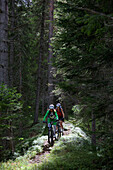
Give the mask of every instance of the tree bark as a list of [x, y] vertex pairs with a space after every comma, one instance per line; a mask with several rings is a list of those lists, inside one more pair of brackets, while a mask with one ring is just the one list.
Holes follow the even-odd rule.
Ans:
[[22, 62], [21, 53], [20, 51], [19, 60], [19, 92], [22, 93]]
[[13, 132], [12, 121], [8, 122], [11, 124], [9, 124], [10, 126], [10, 130], [9, 128], [10, 132], [10, 136], [11, 140], [10, 138], [11, 151], [13, 155], [15, 150], [14, 145], [14, 137]]
[[53, 93], [52, 95], [53, 87], [53, 69], [52, 64], [53, 52], [51, 44], [51, 39], [53, 36], [53, 20], [54, 6], [54, 0], [50, 0], [50, 6], [49, 17], [50, 21], [49, 26], [49, 50], [48, 65], [48, 105], [52, 103], [53, 103]]
[[[19, 60], [19, 91], [22, 95], [22, 62], [21, 53], [20, 51]], [[21, 137], [22, 133], [22, 121], [20, 119], [19, 126], [19, 134]], [[21, 112], [21, 108], [19, 111], [20, 115], [22, 111]]]
[[14, 32], [14, 28], [15, 16], [14, 8], [15, 10], [15, 0], [11, 0], [10, 4], [11, 2], [11, 35], [12, 37], [10, 39], [10, 61], [9, 59], [10, 65], [9, 63], [10, 68], [9, 83], [12, 88], [13, 85], [13, 71], [14, 57], [14, 43], [13, 38], [14, 34], [13, 36]]
[[9, 84], [8, 77], [8, 1], [6, 0], [0, 0], [0, 84], [3, 83], [8, 85]]
[[45, 111], [44, 112], [45, 108], [45, 83], [46, 85], [45, 81], [46, 79], [44, 73], [45, 73], [43, 69], [43, 76], [42, 89], [42, 115], [44, 115]]
[[45, 16], [45, 2], [47, 1], [43, 0], [42, 9], [42, 13], [41, 24], [40, 39], [39, 54], [38, 70], [37, 73], [38, 77], [37, 75], [38, 78], [36, 95], [36, 107], [34, 119], [34, 123], [37, 123], [38, 122], [39, 108], [40, 98], [41, 84], [41, 70], [42, 62], [42, 58], [44, 54], [44, 30]]
[[65, 119], [68, 120], [68, 114], [66, 110], [68, 110], [66, 108], [66, 104], [64, 100], [63, 103], [64, 109]]
[[43, 63], [43, 72], [42, 79], [43, 77], [42, 88], [42, 115], [46, 114], [45, 113], [45, 110], [47, 110], [47, 104], [46, 100], [48, 96], [47, 95], [46, 91], [47, 85], [47, 70], [44, 69], [47, 67], [46, 64]]
[[95, 151], [96, 147], [96, 125], [95, 116], [93, 112], [92, 115], [92, 145]]

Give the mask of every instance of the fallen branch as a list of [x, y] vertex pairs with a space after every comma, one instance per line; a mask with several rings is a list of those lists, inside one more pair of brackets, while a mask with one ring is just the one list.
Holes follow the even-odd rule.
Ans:
[[108, 27], [113, 27], [113, 24], [108, 24], [105, 22], [104, 21], [104, 25]]
[[98, 14], [98, 15], [106, 17], [112, 20], [113, 20], [113, 17], [112, 17], [100, 12], [92, 10], [92, 9], [80, 7], [76, 7], [76, 9], [83, 10], [83, 11], [87, 11], [93, 14]]

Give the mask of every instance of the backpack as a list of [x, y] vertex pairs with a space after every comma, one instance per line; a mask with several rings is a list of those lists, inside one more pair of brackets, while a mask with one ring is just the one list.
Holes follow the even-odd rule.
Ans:
[[63, 117], [63, 115], [61, 109], [61, 107], [59, 111], [56, 109], [56, 111], [59, 117]]

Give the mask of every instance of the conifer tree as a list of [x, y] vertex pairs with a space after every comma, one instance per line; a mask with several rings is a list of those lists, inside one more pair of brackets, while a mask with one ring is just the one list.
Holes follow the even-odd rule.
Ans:
[[8, 85], [9, 84], [8, 77], [8, 1], [6, 0], [1, 0], [0, 3], [0, 84], [3, 83]]
[[52, 95], [53, 87], [53, 70], [52, 61], [53, 55], [53, 51], [51, 43], [51, 40], [53, 36], [53, 23], [54, 17], [53, 19], [54, 15], [54, 0], [50, 0], [49, 3], [49, 22], [50, 20], [49, 25], [49, 49], [48, 64], [48, 105], [52, 103], [53, 103], [53, 93]]
[[45, 0], [43, 0], [42, 5], [42, 10], [41, 23], [40, 32], [40, 36], [39, 51], [39, 59], [38, 64], [37, 79], [38, 77], [37, 82], [38, 82], [37, 85], [36, 100], [36, 108], [35, 112], [34, 123], [37, 123], [38, 119], [39, 111], [40, 98], [41, 90], [41, 82], [42, 68], [41, 70], [42, 66], [42, 61], [44, 53], [44, 34], [45, 30], [44, 26], [45, 20]]

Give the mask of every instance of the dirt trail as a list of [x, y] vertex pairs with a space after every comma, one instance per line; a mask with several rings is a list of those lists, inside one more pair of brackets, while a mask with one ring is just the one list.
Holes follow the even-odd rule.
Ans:
[[33, 163], [39, 163], [45, 160], [46, 158], [47, 160], [47, 155], [50, 154], [51, 148], [50, 150], [50, 146], [47, 141], [44, 143], [43, 150], [42, 152], [38, 154], [28, 162]]
[[[43, 161], [48, 159], [47, 156], [48, 155], [49, 155], [52, 149], [52, 148], [48, 143], [48, 141], [46, 141], [43, 146], [43, 151], [35, 156], [35, 157], [30, 160], [29, 163], [33, 163], [31, 164], [38, 163], [36, 164], [43, 162]], [[70, 129], [64, 129], [64, 135], [68, 135], [72, 132], [71, 131]], [[54, 147], [54, 146], [53, 145], [53, 147]]]

